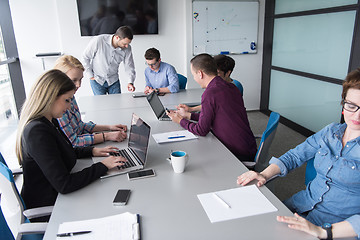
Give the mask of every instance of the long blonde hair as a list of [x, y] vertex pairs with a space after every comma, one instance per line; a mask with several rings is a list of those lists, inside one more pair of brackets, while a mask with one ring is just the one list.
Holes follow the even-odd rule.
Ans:
[[66, 73], [73, 68], [78, 68], [82, 70], [83, 71], [85, 70], [81, 62], [76, 58], [70, 55], [63, 55], [56, 60], [54, 68], [55, 69], [61, 70], [62, 72]]
[[50, 112], [53, 104], [58, 97], [72, 90], [75, 90], [75, 85], [71, 80], [66, 74], [59, 70], [51, 70], [44, 73], [35, 83], [32, 87], [30, 93], [28, 97], [25, 101], [22, 107], [18, 128], [16, 140], [16, 147], [15, 151], [20, 165], [22, 164], [23, 155], [22, 154], [22, 136], [24, 129], [28, 123], [39, 118], [43, 117]]

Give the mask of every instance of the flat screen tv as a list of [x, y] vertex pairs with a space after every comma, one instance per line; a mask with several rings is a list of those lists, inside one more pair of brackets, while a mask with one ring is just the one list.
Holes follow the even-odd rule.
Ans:
[[134, 34], [158, 34], [158, 0], [77, 0], [78, 14], [80, 23], [81, 33], [82, 36], [93, 36], [101, 34], [114, 34], [118, 27], [125, 25], [130, 26], [132, 29]]

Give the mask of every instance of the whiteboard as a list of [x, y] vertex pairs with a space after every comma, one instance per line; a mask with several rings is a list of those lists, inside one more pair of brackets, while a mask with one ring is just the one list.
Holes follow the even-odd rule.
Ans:
[[238, 54], [257, 53], [256, 49], [258, 29], [259, 1], [248, 2], [230, 1], [193, 1], [193, 51], [194, 55], [202, 53], [207, 53], [212, 55], [223, 54]]

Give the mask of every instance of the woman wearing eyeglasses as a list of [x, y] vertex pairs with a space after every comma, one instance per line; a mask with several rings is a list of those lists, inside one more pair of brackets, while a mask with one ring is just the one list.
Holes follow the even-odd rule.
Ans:
[[305, 190], [298, 192], [283, 203], [292, 211], [295, 212], [294, 216], [278, 216], [277, 220], [288, 224], [290, 228], [303, 231], [322, 239], [328, 239], [346, 237], [360, 237], [360, 110], [360, 67], [347, 75], [343, 85], [342, 99], [344, 124], [334, 123], [327, 126], [317, 133], [311, 136], [303, 143], [278, 158], [272, 158], [268, 167], [260, 173], [252, 171], [247, 172], [238, 177], [237, 184], [245, 185], [256, 179], [260, 188], [267, 180], [276, 175], [284, 176], [290, 171], [300, 166], [309, 160], [314, 158], [314, 165], [317, 175], [307, 186]]

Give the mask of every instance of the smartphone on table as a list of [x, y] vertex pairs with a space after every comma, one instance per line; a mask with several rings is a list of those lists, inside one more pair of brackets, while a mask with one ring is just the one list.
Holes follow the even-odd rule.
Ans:
[[122, 206], [126, 205], [130, 195], [131, 190], [129, 189], [119, 189], [113, 201], [113, 205], [116, 206]]
[[142, 170], [133, 172], [129, 172], [128, 175], [128, 179], [131, 180], [139, 179], [155, 176], [155, 173], [153, 169], [145, 169], [147, 170]]

